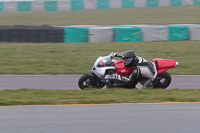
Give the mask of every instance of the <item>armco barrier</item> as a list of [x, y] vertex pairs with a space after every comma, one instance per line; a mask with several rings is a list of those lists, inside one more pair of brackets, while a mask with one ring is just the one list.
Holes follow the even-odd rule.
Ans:
[[190, 29], [190, 40], [200, 40], [200, 25], [194, 25], [196, 26], [192, 26]]
[[19, 1], [17, 2], [18, 4], [18, 11], [31, 11], [32, 9], [32, 5], [31, 7], [32, 3], [31, 1]]
[[84, 10], [85, 9], [84, 4], [84, 0], [70, 0], [70, 6], [71, 6], [70, 10]]
[[188, 26], [169, 26], [168, 28], [169, 32], [168, 30], [169, 34], [169, 41], [185, 40], [189, 40], [189, 30]]
[[69, 43], [92, 42], [126, 42], [159, 41], [168, 41], [191, 40], [200, 40], [200, 24], [175, 24], [171, 25], [131, 25], [111, 26], [107, 26], [85, 25], [67, 26], [59, 27], [45, 25], [39, 26], [28, 26], [24, 25], [12, 26], [0, 26], [0, 42], [27, 42], [44, 43], [48, 42], [57, 43]]
[[139, 27], [130, 26], [128, 27], [123, 27], [119, 26], [121, 27], [117, 26], [119, 27], [113, 27], [113, 41], [118, 42], [124, 41], [129, 42], [141, 42], [142, 40], [142, 35], [141, 28]]
[[88, 42], [89, 40], [89, 28], [85, 27], [65, 27], [64, 32], [64, 42], [68, 43], [79, 42]]
[[151, 7], [170, 6], [175, 6], [194, 5], [200, 5], [200, 0], [23, 0], [10, 0], [8, 1], [0, 0], [0, 12], [5, 11], [60, 11], [77, 10], [94, 9], [98, 9], [117, 8], [124, 8], [143, 7]]
[[128, 42], [157, 41], [169, 41], [190, 40], [200, 40], [200, 25], [196, 24], [175, 24], [171, 25], [132, 25], [112, 26], [86, 26], [81, 26], [72, 27], [74, 26], [66, 27], [65, 26], [64, 38], [64, 42], [68, 43], [77, 42]]
[[0, 2], [0, 12], [3, 12], [4, 10], [4, 2]]
[[57, 11], [58, 9], [58, 5], [57, 1], [45, 1], [44, 3], [44, 7], [45, 11]]
[[113, 40], [113, 31], [112, 27], [91, 27], [89, 30], [89, 41], [92, 42], [112, 42]]
[[160, 25], [153, 26], [145, 25], [147, 26], [143, 26], [142, 31], [142, 35], [143, 39], [141, 40], [146, 41], [168, 41], [168, 26]]

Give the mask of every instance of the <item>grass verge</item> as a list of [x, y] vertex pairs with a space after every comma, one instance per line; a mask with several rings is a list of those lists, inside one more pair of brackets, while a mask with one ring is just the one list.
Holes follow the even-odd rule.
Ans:
[[36, 89], [30, 89], [8, 90], [4, 90], [0, 91], [0, 105], [6, 106], [9, 105], [47, 105], [68, 104], [97, 104], [120, 103], [144, 103], [167, 102], [200, 102], [200, 90], [188, 89], [172, 89], [168, 90], [156, 89], [145, 89], [141, 90], [133, 89], [123, 89], [117, 88], [119, 89], [103, 89], [101, 90], [97, 89], [75, 90], [58, 90]]
[[121, 42], [99, 43], [62, 43], [58, 44], [48, 43], [10, 43], [0, 43], [0, 50], [1, 48], [0, 57], [0, 74], [80, 74], [87, 73], [92, 67], [94, 62], [99, 56], [103, 56], [107, 55], [111, 52], [123, 52], [132, 49], [136, 51], [137, 55], [145, 58], [151, 60], [154, 58], [168, 58], [177, 60], [179, 62], [179, 66], [177, 68], [168, 70], [172, 74], [180, 74], [187, 75], [192, 74], [196, 75], [200, 74], [200, 68], [199, 70], [200, 62], [200, 41], [177, 41], [175, 42]]
[[142, 7], [128, 8], [106, 9], [87, 10], [71, 11], [57, 11], [47, 12], [43, 11], [21, 12], [1, 12], [0, 15], [1, 20], [0, 25], [56, 25], [60, 25], [64, 26], [69, 25], [114, 25], [137, 24], [167, 24], [196, 23], [200, 23], [200, 19], [199, 15], [200, 5], [193, 6], [178, 6], [172, 7], [174, 6], [168, 7]]

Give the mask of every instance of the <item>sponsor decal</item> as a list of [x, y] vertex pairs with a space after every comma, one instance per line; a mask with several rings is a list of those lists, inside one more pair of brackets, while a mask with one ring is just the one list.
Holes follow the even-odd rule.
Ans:
[[121, 70], [122, 74], [123, 73], [127, 70]]

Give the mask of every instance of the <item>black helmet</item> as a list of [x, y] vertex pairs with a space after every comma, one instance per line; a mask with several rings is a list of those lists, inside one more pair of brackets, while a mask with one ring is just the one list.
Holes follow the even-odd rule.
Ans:
[[138, 58], [137, 60], [136, 53], [132, 50], [127, 50], [129, 51], [125, 51], [122, 56], [123, 63], [126, 68], [127, 66], [127, 68], [132, 66], [136, 66], [137, 62], [138, 64]]

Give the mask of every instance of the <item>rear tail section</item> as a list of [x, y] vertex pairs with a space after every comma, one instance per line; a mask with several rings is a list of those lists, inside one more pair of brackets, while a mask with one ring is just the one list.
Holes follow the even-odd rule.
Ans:
[[168, 59], [156, 58], [157, 59], [153, 59], [154, 64], [155, 63], [158, 74], [160, 74], [169, 69], [174, 67], [178, 66], [178, 62], [176, 62], [176, 61], [172, 59]]

